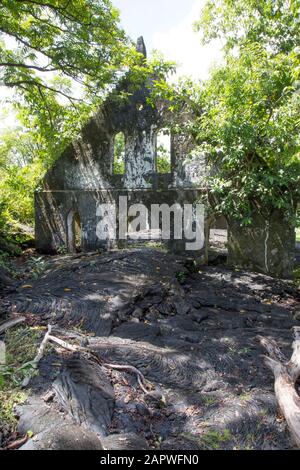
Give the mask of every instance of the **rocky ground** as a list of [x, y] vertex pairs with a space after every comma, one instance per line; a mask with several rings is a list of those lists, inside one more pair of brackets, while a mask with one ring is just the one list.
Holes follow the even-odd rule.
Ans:
[[[49, 448], [54, 449], [187, 449], [291, 449], [292, 445], [284, 420], [278, 413], [273, 388], [274, 378], [262, 362], [263, 351], [257, 340], [258, 334], [274, 338], [285, 353], [290, 356], [292, 339], [291, 328], [300, 322], [300, 291], [290, 282], [281, 282], [262, 275], [229, 270], [221, 266], [196, 267], [190, 260], [176, 257], [154, 249], [138, 249], [105, 254], [64, 256], [49, 258], [37, 276], [8, 287], [0, 302], [2, 314], [13, 316], [24, 315], [29, 326], [55, 325], [53, 334], [93, 353], [71, 352], [59, 347], [49, 349], [40, 363], [38, 375], [31, 380], [29, 397], [26, 403], [18, 408], [20, 437], [29, 431], [32, 436], [23, 447], [27, 449]], [[139, 384], [136, 374], [122, 366], [134, 366], [146, 377], [147, 394]]]

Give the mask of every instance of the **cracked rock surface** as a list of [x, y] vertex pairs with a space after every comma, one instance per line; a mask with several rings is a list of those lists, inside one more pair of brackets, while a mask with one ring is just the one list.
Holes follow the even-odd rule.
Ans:
[[[273, 387], [273, 377], [263, 364], [261, 357], [263, 352], [255, 337], [261, 334], [274, 338], [285, 353], [290, 356], [292, 339], [291, 328], [299, 323], [298, 317], [300, 294], [291, 283], [278, 281], [263, 275], [231, 270], [218, 266], [188, 270], [186, 260], [155, 250], [140, 250], [49, 258], [47, 271], [38, 279], [31, 281], [31, 290], [16, 286], [16, 291], [6, 296], [5, 301], [10, 311], [23, 314], [31, 325], [46, 325], [50, 323], [69, 332], [91, 350], [99, 362], [94, 361], [82, 354], [51, 350], [41, 361], [39, 375], [31, 380], [29, 402], [18, 408], [20, 432], [32, 431], [35, 435], [23, 448], [49, 448], [136, 449], [159, 448], [166, 450], [221, 449], [291, 449], [292, 445], [284, 420], [278, 413]], [[101, 363], [135, 366], [145, 376], [149, 394], [143, 393], [134, 374], [104, 367]], [[50, 390], [54, 398], [46, 402], [43, 398]]]

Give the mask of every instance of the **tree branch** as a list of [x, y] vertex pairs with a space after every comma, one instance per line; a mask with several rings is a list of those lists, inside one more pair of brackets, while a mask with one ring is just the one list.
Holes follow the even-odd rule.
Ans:
[[[79, 74], [87, 74], [90, 78], [95, 79], [95, 77], [90, 73], [88, 69], [82, 70], [74, 65], [67, 64], [68, 67], [74, 69], [74, 73], [73, 74], [69, 71], [65, 69], [65, 64], [58, 63], [56, 70], [60, 70], [65, 75], [74, 80], [78, 83], [88, 88], [92, 91], [94, 87], [85, 83], [76, 76], [76, 71], [78, 75]], [[43, 55], [53, 62], [51, 63], [55, 62], [55, 58], [47, 52], [32, 45], [16, 34], [14, 34], [4, 29], [0, 25], [0, 31], [12, 37], [18, 41], [26, 47], [31, 49]]]
[[22, 89], [22, 85], [31, 85], [36, 87], [40, 89], [41, 88], [51, 91], [60, 95], [64, 97], [69, 100], [73, 105], [75, 101], [76, 102], [83, 102], [83, 100], [79, 98], [75, 98], [70, 95], [52, 87], [38, 82], [33, 80], [18, 80], [20, 81], [8, 82], [4, 82], [4, 85], [10, 87], [16, 87], [20, 86]]
[[273, 372], [275, 379], [274, 388], [279, 407], [285, 418], [293, 439], [298, 447], [300, 447], [300, 398], [298, 393], [296, 384], [300, 373], [300, 329], [296, 327], [294, 329], [294, 334], [295, 340], [293, 344], [293, 355], [289, 362], [286, 361], [275, 341], [270, 338], [258, 337], [260, 343], [268, 353], [264, 360], [266, 366]]
[[32, 5], [39, 6], [44, 8], [48, 8], [61, 16], [69, 21], [77, 23], [83, 26], [90, 26], [92, 25], [92, 21], [91, 21], [87, 23], [79, 21], [79, 19], [75, 16], [71, 14], [71, 16], [65, 14], [65, 13], [69, 6], [72, 0], [68, 0], [64, 7], [61, 7], [55, 6], [51, 4], [43, 2], [37, 2], [33, 0], [15, 0], [19, 3], [28, 3]]
[[31, 69], [36, 70], [42, 72], [53, 72], [59, 70], [56, 68], [49, 69], [46, 67], [41, 67], [33, 65], [21, 63], [5, 62], [1, 62], [0, 65], [0, 67], [11, 67], [20, 68]]

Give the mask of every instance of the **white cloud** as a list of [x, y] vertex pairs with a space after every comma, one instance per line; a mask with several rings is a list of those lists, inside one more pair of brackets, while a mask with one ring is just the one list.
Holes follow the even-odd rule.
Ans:
[[168, 31], [155, 33], [153, 40], [154, 48], [162, 52], [166, 59], [178, 62], [178, 69], [177, 76], [187, 75], [191, 76], [195, 79], [199, 78], [204, 79], [208, 77], [210, 68], [215, 64], [222, 60], [222, 54], [221, 50], [222, 46], [220, 41], [215, 41], [205, 46], [201, 45], [200, 35], [193, 30], [193, 23], [199, 19], [201, 10], [204, 4], [204, 0], [195, 0], [193, 7], [186, 17], [177, 25], [173, 27]]

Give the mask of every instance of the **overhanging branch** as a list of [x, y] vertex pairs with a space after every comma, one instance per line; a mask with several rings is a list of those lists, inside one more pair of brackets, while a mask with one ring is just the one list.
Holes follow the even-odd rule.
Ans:
[[74, 102], [83, 102], [83, 100], [79, 98], [75, 98], [72, 96], [62, 91], [36, 81], [32, 80], [17, 80], [19, 81], [9, 82], [4, 82], [4, 85], [10, 87], [19, 87], [19, 86], [24, 88], [24, 85], [28, 85], [37, 87], [39, 89], [45, 89], [49, 91], [51, 91], [64, 97], [74, 104]]
[[42, 72], [53, 72], [59, 70], [56, 68], [52, 68], [50, 69], [46, 67], [40, 67], [35, 65], [20, 63], [5, 62], [1, 62], [0, 65], [0, 67], [7, 67], [20, 68], [31, 69], [36, 70]]

